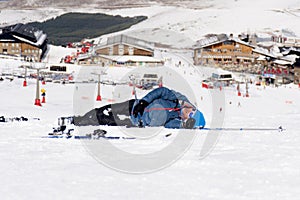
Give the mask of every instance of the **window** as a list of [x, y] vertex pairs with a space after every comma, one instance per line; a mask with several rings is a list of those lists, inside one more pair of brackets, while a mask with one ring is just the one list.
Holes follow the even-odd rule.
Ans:
[[233, 45], [233, 41], [226, 41], [222, 43], [225, 45]]
[[113, 47], [109, 47], [109, 55], [113, 55]]
[[124, 45], [121, 45], [120, 43], [119, 48], [119, 55], [123, 55], [124, 53]]
[[[205, 48], [202, 50], [205, 52], [211, 52], [211, 49]], [[200, 49], [198, 53], [201, 53], [201, 51]]]
[[129, 47], [128, 49], [129, 55], [133, 55], [134, 53], [134, 48], [133, 47]]

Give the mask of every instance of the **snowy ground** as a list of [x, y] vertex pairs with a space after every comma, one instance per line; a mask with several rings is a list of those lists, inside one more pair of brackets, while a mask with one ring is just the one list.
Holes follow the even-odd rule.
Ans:
[[[287, 129], [283, 132], [271, 131], [227, 131], [219, 132], [199, 131], [195, 132], [187, 130], [179, 132], [175, 130], [165, 129], [151, 129], [157, 135], [145, 140], [124, 140], [108, 141], [121, 150], [135, 154], [152, 155], [151, 152], [162, 152], [161, 150], [175, 143], [176, 138], [189, 139], [193, 133], [195, 137], [182, 156], [174, 157], [173, 162], [152, 169], [152, 173], [142, 173], [143, 162], [138, 166], [131, 166], [129, 162], [140, 163], [136, 160], [132, 160], [118, 157], [121, 165], [110, 163], [100, 164], [98, 152], [101, 156], [110, 155], [104, 143], [96, 143], [102, 149], [91, 150], [85, 142], [73, 139], [53, 139], [43, 138], [55, 125], [57, 117], [72, 115], [77, 108], [73, 108], [77, 85], [79, 90], [84, 86], [79, 84], [73, 85], [66, 85], [50, 83], [41, 86], [47, 90], [47, 102], [41, 107], [34, 106], [35, 90], [35, 81], [30, 80], [27, 88], [22, 87], [22, 79], [16, 79], [11, 82], [5, 80], [0, 83], [1, 102], [1, 114], [10, 117], [14, 116], [39, 117], [39, 121], [33, 119], [26, 122], [16, 122], [1, 124], [0, 135], [1, 182], [1, 199], [186, 199], [297, 199], [300, 194], [298, 189], [300, 172], [298, 168], [300, 161], [299, 152], [298, 121], [300, 117], [300, 107], [297, 101], [300, 97], [300, 89], [293, 85], [283, 86], [278, 88], [270, 87], [262, 88], [251, 84], [249, 90], [250, 98], [238, 97], [235, 86], [212, 91], [200, 88], [202, 78], [210, 73], [211, 69], [195, 69], [183, 59], [172, 54], [163, 54], [170, 61], [165, 65], [173, 75], [177, 73], [186, 80], [191, 80], [187, 83], [193, 90], [198, 105], [205, 114], [209, 128], [218, 119], [224, 120], [223, 127], [239, 127], [276, 128], [281, 125]], [[95, 101], [96, 85], [88, 85], [94, 94], [83, 94], [78, 97], [89, 105], [99, 106], [124, 97], [111, 92], [119, 90], [110, 86], [102, 86], [104, 100], [100, 103]], [[102, 127], [112, 135], [136, 134], [137, 129], [130, 129], [111, 127]], [[216, 144], [208, 154], [202, 155], [204, 144], [210, 137], [215, 137]], [[121, 70], [125, 73], [131, 73], [133, 69], [112, 68], [107, 71], [114, 78]], [[182, 86], [174, 84], [165, 74], [165, 85], [180, 90]], [[219, 93], [223, 93], [225, 98], [221, 101], [214, 101], [211, 97]], [[124, 98], [130, 97], [131, 88], [126, 85]], [[169, 159], [159, 154], [150, 159]], [[183, 66], [175, 67], [180, 58]], [[128, 173], [118, 172], [129, 167]], [[245, 85], [241, 85], [242, 93], [245, 94]], [[138, 90], [138, 96], [143, 96], [143, 91]], [[173, 133], [169, 138], [163, 136], [168, 133]], [[237, 107], [239, 101], [242, 107]], [[134, 176], [134, 172], [141, 173]], [[174, 148], [181, 149], [180, 145]], [[219, 111], [222, 105], [223, 111]], [[88, 106], [83, 109], [89, 110]]]
[[[212, 69], [191, 66], [190, 53], [181, 54], [179, 50], [177, 53], [156, 53], [167, 62], [164, 68], [150, 69], [156, 70], [164, 76], [164, 85], [184, 93], [199, 107], [206, 117], [208, 127], [253, 128], [277, 128], [282, 125], [286, 130], [282, 132], [266, 130], [238, 131], [209, 131], [173, 130], [160, 128], [140, 129], [127, 129], [123, 127], [101, 127], [113, 136], [133, 135], [137, 136], [144, 134], [148, 139], [101, 141], [90, 142], [72, 139], [52, 139], [44, 138], [57, 124], [57, 117], [86, 113], [91, 108], [132, 98], [130, 87], [101, 85], [103, 101], [96, 102], [96, 84], [83, 84], [67, 85], [48, 83], [40, 87], [46, 89], [46, 103], [41, 107], [34, 106], [35, 92], [35, 80], [28, 80], [28, 87], [22, 87], [23, 80], [15, 78], [12, 82], [6, 79], [0, 83], [0, 114], [9, 117], [24, 116], [29, 118], [29, 122], [13, 122], [0, 124], [0, 167], [1, 199], [119, 199], [265, 199], [298, 199], [300, 195], [299, 188], [300, 140], [298, 136], [299, 131], [300, 107], [299, 103], [300, 89], [294, 85], [266, 88], [250, 85], [249, 98], [237, 96], [236, 86], [213, 90], [201, 89], [201, 80], [211, 75]], [[147, 15], [149, 19], [124, 31], [148, 40], [158, 40], [165, 44], [172, 44], [176, 47], [186, 47], [206, 33], [251, 31], [271, 28], [276, 29], [288, 28], [299, 35], [299, 6], [297, 0], [278, 2], [266, 0], [257, 2], [243, 0], [235, 1], [223, 0], [214, 6], [196, 10], [174, 7], [165, 7], [156, 5], [151, 7], [102, 11], [111, 14], [119, 14], [124, 16]], [[2, 25], [46, 19], [68, 11], [57, 9], [39, 10], [2, 10], [0, 14]], [[118, 80], [127, 78], [129, 74], [140, 72], [132, 68], [107, 68], [107, 78]], [[72, 50], [51, 46], [49, 55], [45, 61], [49, 63], [58, 63], [65, 54], [70, 54]], [[2, 71], [13, 71], [21, 64], [16, 61], [0, 59]], [[85, 78], [91, 71], [75, 66], [76, 75]], [[85, 127], [75, 130], [75, 134], [84, 134], [92, 131], [96, 127]], [[138, 89], [138, 97], [142, 97], [146, 92]], [[245, 85], [241, 85], [242, 94], [245, 95]], [[172, 132], [170, 137], [164, 136]], [[100, 10], [88, 9], [95, 12]], [[182, 65], [178, 66], [180, 60]]]

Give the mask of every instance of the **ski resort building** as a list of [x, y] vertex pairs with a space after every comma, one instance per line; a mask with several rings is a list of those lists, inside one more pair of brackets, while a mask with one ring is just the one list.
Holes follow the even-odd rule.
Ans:
[[97, 45], [90, 51], [86, 54], [82, 54], [78, 56], [77, 60], [78, 64], [83, 65], [89, 65], [112, 66], [145, 66], [143, 65], [153, 66], [162, 65], [163, 61], [159, 59], [154, 58], [154, 44], [150, 42], [131, 37], [124, 35], [118, 35], [113, 37], [103, 38], [99, 44]]
[[256, 57], [254, 56], [252, 52], [255, 47], [245, 42], [240, 39], [233, 38], [232, 34], [228, 38], [226, 34], [222, 34], [218, 35], [212, 35], [198, 41], [194, 48], [194, 64], [196, 65], [203, 64], [201, 65], [210, 64], [220, 65], [229, 64], [233, 64], [237, 65], [242, 64], [248, 64], [254, 62]]
[[2, 28], [0, 28], [0, 55], [5, 57], [6, 56], [12, 56], [20, 58], [25, 60], [32, 61], [39, 61], [44, 55], [47, 50], [47, 35], [43, 31], [36, 28], [32, 26], [19, 23], [19, 24], [14, 25]]
[[102, 42], [97, 46], [95, 47], [95, 51], [97, 54], [114, 56], [116, 55], [120, 56], [127, 55], [131, 56], [135, 55], [142, 56], [154, 56], [154, 45], [153, 43], [142, 40], [124, 35], [120, 34], [122, 35], [119, 35], [107, 38], [106, 40]]

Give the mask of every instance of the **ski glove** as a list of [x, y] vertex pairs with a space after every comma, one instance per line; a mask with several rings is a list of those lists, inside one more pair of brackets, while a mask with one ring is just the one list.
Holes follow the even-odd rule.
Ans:
[[136, 104], [133, 110], [133, 116], [136, 118], [138, 115], [139, 113], [142, 117], [145, 108], [150, 104], [148, 102], [144, 100], [140, 100], [138, 104]]

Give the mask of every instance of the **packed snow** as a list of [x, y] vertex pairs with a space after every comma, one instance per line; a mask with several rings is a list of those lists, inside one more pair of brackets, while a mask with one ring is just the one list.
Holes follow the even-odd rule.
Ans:
[[[23, 87], [23, 78], [5, 79], [0, 82], [1, 104], [0, 114], [9, 117], [28, 117], [28, 121], [0, 123], [0, 167], [1, 199], [154, 199], [289, 199], [298, 199], [300, 195], [299, 188], [300, 140], [298, 136], [299, 131], [300, 107], [299, 103], [300, 89], [297, 85], [292, 84], [280, 86], [258, 86], [249, 83], [249, 97], [245, 97], [246, 85], [240, 84], [242, 96], [237, 95], [237, 85], [212, 89], [201, 88], [201, 82], [217, 69], [192, 65], [191, 53], [184, 50], [173, 51], [167, 49], [155, 51], [155, 56], [166, 61], [163, 67], [146, 69], [162, 74], [164, 86], [174, 89], [188, 96], [203, 112], [207, 122], [206, 127], [222, 127], [234, 129], [221, 131], [205, 130], [177, 130], [161, 128], [133, 128], [101, 126], [96, 128], [91, 126], [75, 128], [74, 135], [84, 135], [98, 128], [107, 129], [109, 136], [133, 136], [139, 139], [97, 140], [93, 141], [61, 138], [47, 138], [53, 127], [57, 127], [57, 117], [82, 114], [95, 107], [135, 98], [132, 94], [132, 87], [128, 85], [101, 85], [102, 101], [96, 101], [97, 89], [97, 82], [77, 82], [73, 84], [48, 83], [39, 87], [46, 90], [46, 101], [41, 107], [34, 105], [36, 90], [36, 80], [28, 79], [28, 87]], [[204, 34], [214, 32], [230, 32], [269, 28], [289, 28], [299, 35], [299, 28], [295, 25], [298, 18], [297, 1], [292, 0], [283, 2], [260, 1], [259, 5], [244, 1], [230, 1], [230, 4], [221, 4], [217, 7], [197, 10], [161, 6], [108, 11], [114, 14], [127, 14], [137, 15], [148, 12], [149, 19], [125, 31], [137, 33], [141, 30], [168, 30], [169, 37], [178, 40], [177, 47], [185, 47], [186, 41], [194, 41]], [[142, 72], [135, 67], [102, 68], [107, 74], [101, 78], [118, 81], [127, 80], [130, 74]], [[64, 54], [70, 54], [73, 49], [51, 46], [50, 50], [45, 62], [58, 63]], [[13, 72], [23, 70], [17, 68], [23, 63], [16, 60], [0, 59], [2, 72]], [[73, 67], [77, 81], [92, 77], [90, 73], [100, 69], [77, 66]], [[1, 23], [10, 23], [35, 16], [29, 12], [22, 16], [9, 14], [5, 20], [2, 16], [6, 11], [1, 12]], [[152, 32], [142, 32], [146, 38], [160, 39], [162, 43], [172, 43], [167, 39]], [[137, 97], [141, 97], [150, 91], [137, 89]], [[251, 16], [245, 14], [245, 19], [237, 17], [247, 10]], [[270, 14], [265, 16], [259, 15], [258, 11]], [[250, 79], [254, 80], [253, 75], [243, 74]], [[285, 129], [281, 132], [276, 129], [280, 126]], [[179, 40], [177, 34], [184, 35]], [[179, 31], [185, 27], [183, 34]], [[274, 8], [281, 12], [271, 11]]]

